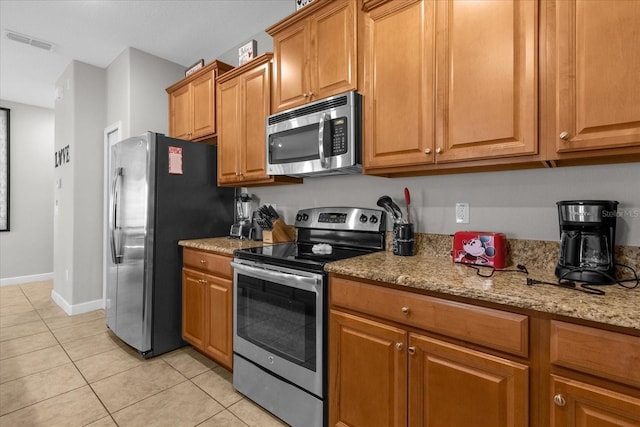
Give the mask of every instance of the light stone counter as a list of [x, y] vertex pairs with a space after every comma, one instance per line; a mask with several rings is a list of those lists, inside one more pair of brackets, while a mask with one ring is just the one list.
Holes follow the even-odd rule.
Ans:
[[[633, 289], [625, 289], [617, 285], [599, 287], [607, 294], [599, 296], [548, 285], [526, 286], [526, 277], [555, 283], [554, 267], [557, 260], [558, 242], [550, 242], [513, 240], [508, 241], [512, 262], [506, 269], [513, 269], [516, 263], [525, 264], [529, 272], [528, 276], [518, 272], [496, 272], [491, 278], [483, 278], [477, 275], [475, 270], [465, 265], [452, 263], [449, 253], [451, 246], [451, 236], [418, 234], [416, 240], [417, 255], [410, 257], [394, 256], [390, 250], [329, 263], [324, 267], [327, 272], [382, 282], [413, 290], [423, 290], [538, 311], [640, 330], [640, 287]], [[178, 245], [225, 255], [233, 255], [233, 250], [263, 246], [263, 242], [218, 237], [180, 241]], [[618, 247], [616, 253], [616, 260], [640, 268], [640, 247]], [[483, 275], [490, 269], [482, 268]], [[391, 241], [389, 234], [386, 241]]]
[[177, 243], [181, 246], [211, 252], [224, 255], [233, 255], [234, 250], [239, 249], [243, 249], [263, 246], [263, 241], [258, 241], [235, 239], [228, 237], [216, 237], [214, 238], [207, 238], [187, 240], [182, 240]]
[[[552, 268], [543, 265], [525, 264], [529, 272], [528, 276], [519, 272], [495, 272], [491, 278], [480, 277], [474, 269], [462, 264], [454, 264], [449, 256], [421, 253], [411, 257], [401, 257], [385, 251], [330, 263], [324, 267], [327, 272], [392, 284], [412, 290], [417, 289], [500, 304], [602, 323], [640, 330], [640, 287], [633, 289], [625, 289], [617, 285], [598, 287], [606, 293], [604, 296], [594, 295], [550, 285], [526, 285], [526, 277], [553, 282], [557, 281]], [[489, 273], [490, 269], [482, 268], [483, 275]]]

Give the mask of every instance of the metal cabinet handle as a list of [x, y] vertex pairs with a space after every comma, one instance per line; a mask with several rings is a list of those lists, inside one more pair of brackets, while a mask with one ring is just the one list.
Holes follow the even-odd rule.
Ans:
[[402, 306], [401, 310], [403, 314], [408, 314], [410, 310], [409, 307], [405, 307], [407, 306], [403, 307]]
[[425, 154], [427, 155], [431, 154], [431, 150], [432, 152], [431, 148], [426, 148], [424, 151]]
[[564, 131], [559, 134], [559, 138], [566, 141], [569, 139], [570, 135], [568, 132]]
[[203, 279], [199, 279], [198, 282], [202, 285], [206, 284], [207, 282], [207, 281]]
[[408, 351], [409, 355], [415, 355], [416, 349], [414, 346], [410, 346], [409, 348], [408, 346]]
[[556, 394], [553, 399], [555, 404], [558, 406], [562, 407], [566, 405], [566, 401], [565, 397], [561, 394]]
[[437, 147], [436, 149], [436, 153], [439, 154], [441, 154], [443, 150], [442, 149], [441, 147]]
[[200, 259], [200, 263], [202, 264], [206, 264], [207, 263], [206, 259]]
[[396, 350], [401, 351], [403, 348], [403, 344], [402, 342], [398, 342], [397, 344], [396, 342], [395, 348], [396, 346]]

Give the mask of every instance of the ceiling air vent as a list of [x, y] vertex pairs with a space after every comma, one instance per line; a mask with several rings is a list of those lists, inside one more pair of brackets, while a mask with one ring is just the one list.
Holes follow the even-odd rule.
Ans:
[[42, 49], [49, 51], [53, 51], [55, 44], [41, 40], [22, 34], [12, 31], [7, 30], [5, 34], [8, 39], [12, 40], [33, 46]]

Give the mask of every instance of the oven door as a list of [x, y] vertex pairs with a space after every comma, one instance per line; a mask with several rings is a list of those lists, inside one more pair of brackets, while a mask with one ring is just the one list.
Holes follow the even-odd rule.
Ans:
[[323, 295], [324, 278], [322, 274], [312, 273], [260, 264], [236, 259], [231, 264], [234, 268], [234, 337], [233, 345], [235, 353], [321, 398], [324, 397], [323, 382], [323, 323], [325, 299]]

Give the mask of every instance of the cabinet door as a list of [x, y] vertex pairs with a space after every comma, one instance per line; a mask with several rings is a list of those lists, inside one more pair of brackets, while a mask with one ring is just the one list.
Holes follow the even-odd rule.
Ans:
[[416, 334], [410, 334], [409, 339], [409, 426], [486, 427], [524, 427], [528, 425], [528, 366]]
[[437, 41], [436, 156], [436, 163], [530, 154], [537, 154], [537, 38], [538, 6], [537, 1], [522, 1], [518, 0], [479, 2], [446, 0], [436, 2]]
[[270, 113], [270, 63], [265, 63], [259, 67], [246, 73], [243, 77], [243, 91], [244, 131], [243, 143], [241, 147], [242, 152], [241, 159], [242, 180], [261, 180], [270, 178], [266, 173], [266, 118]]
[[308, 72], [309, 42], [308, 20], [304, 20], [294, 24], [273, 37], [274, 52], [273, 95], [272, 112], [285, 110], [306, 103], [310, 85]]
[[330, 330], [329, 411], [330, 426], [366, 427], [371, 426], [406, 426], [406, 337], [406, 332], [394, 327], [337, 311], [331, 309], [330, 318]]
[[204, 351], [213, 358], [216, 362], [229, 369], [232, 369], [233, 350], [232, 345], [232, 283], [230, 280], [221, 278], [215, 276], [207, 275], [205, 287], [206, 291], [205, 304], [205, 313], [209, 313], [206, 319], [205, 333]]
[[191, 139], [192, 125], [192, 115], [191, 110], [192, 106], [190, 85], [187, 84], [182, 87], [177, 89], [169, 95], [170, 108], [169, 135], [171, 137], [188, 140]]
[[640, 399], [622, 394], [584, 383], [557, 376], [552, 376], [553, 407], [551, 413], [551, 427], [636, 427], [640, 426]]
[[585, 151], [597, 149], [629, 147], [640, 147], [640, 56], [638, 52], [640, 44], [640, 1], [627, 1], [562, 0], [555, 3], [556, 12], [555, 21], [557, 35], [553, 59], [556, 64], [556, 75], [548, 77], [556, 80], [555, 100], [558, 109], [550, 109], [550, 122], [555, 124], [553, 138], [557, 152], [562, 153]]
[[232, 79], [218, 85], [218, 134], [217, 138], [218, 146], [218, 184], [223, 184], [237, 182], [240, 178], [240, 163], [239, 158], [241, 150], [242, 138], [241, 99], [241, 83], [239, 79]]
[[310, 22], [311, 49], [310, 74], [311, 83], [310, 88], [309, 101], [318, 100], [329, 96], [356, 89], [357, 74], [356, 57], [356, 1], [332, 1], [328, 7], [321, 10], [318, 14], [311, 17]]
[[433, 162], [434, 72], [434, 9], [432, 0], [418, 1], [391, 1], [368, 12], [365, 18], [364, 41], [364, 72], [363, 76], [364, 100], [364, 148], [364, 168], [375, 168], [393, 166], [420, 165]]
[[188, 269], [184, 268], [182, 276], [182, 337], [194, 346], [201, 349], [203, 346], [205, 334], [205, 329], [204, 315], [205, 311], [204, 300], [204, 274]]
[[196, 139], [216, 133], [215, 124], [215, 100], [214, 96], [215, 78], [214, 70], [194, 80], [191, 84], [193, 95], [193, 133], [191, 139]]

